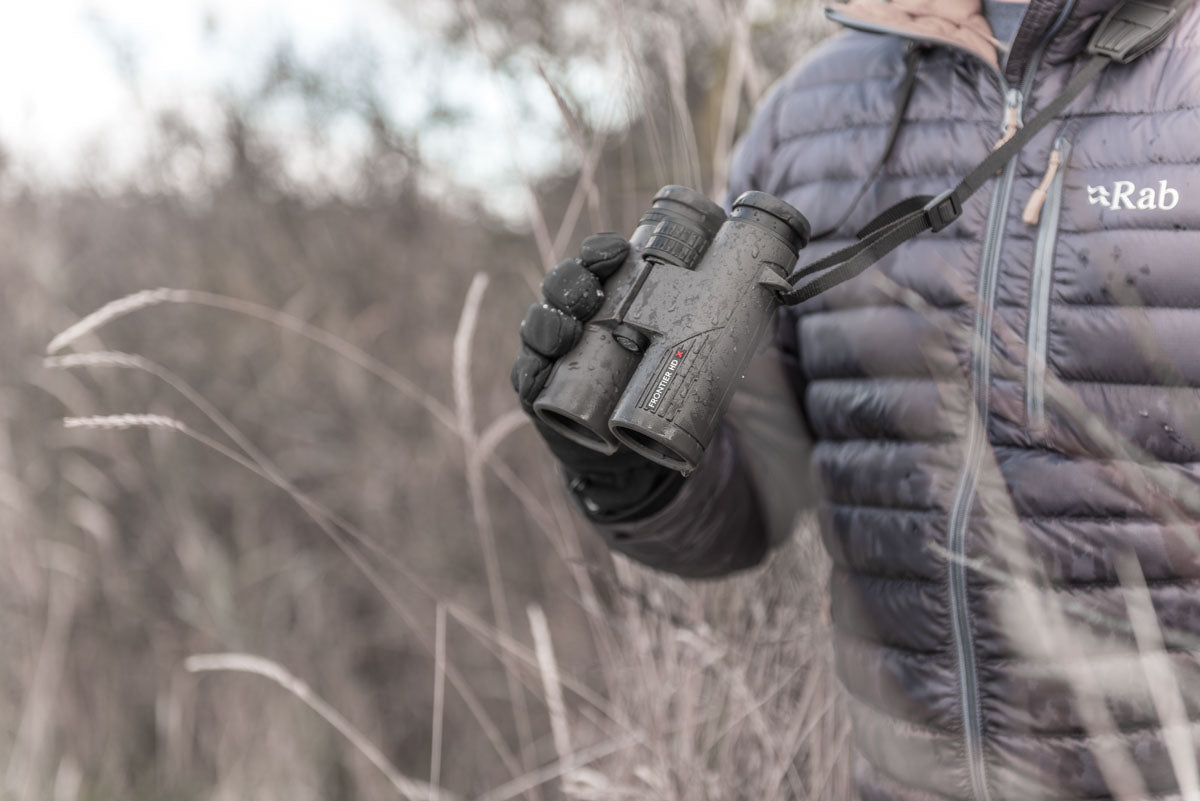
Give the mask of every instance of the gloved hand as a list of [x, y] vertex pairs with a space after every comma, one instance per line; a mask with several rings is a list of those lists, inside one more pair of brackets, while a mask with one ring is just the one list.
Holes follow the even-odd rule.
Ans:
[[563, 260], [542, 281], [543, 301], [532, 304], [520, 327], [521, 342], [511, 374], [512, 384], [527, 414], [553, 454], [562, 464], [570, 491], [590, 519], [605, 523], [622, 522], [646, 517], [665, 506], [677, 493], [684, 479], [679, 473], [650, 461], [623, 447], [611, 455], [600, 454], [576, 443], [540, 423], [531, 407], [550, 376], [556, 359], [573, 349], [583, 332], [583, 323], [599, 310], [604, 299], [602, 283], [623, 264], [629, 250], [629, 242], [616, 233], [600, 233], [583, 240], [579, 258]]

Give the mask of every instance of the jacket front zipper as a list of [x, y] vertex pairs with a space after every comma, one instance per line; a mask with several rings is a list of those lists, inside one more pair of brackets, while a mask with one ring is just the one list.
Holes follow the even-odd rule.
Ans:
[[[980, 710], [978, 683], [967, 591], [966, 557], [966, 536], [979, 473], [988, 442], [990, 362], [995, 294], [1004, 231], [1018, 159], [1015, 155], [1007, 164], [993, 194], [980, 272], [971, 377], [975, 409], [969, 418], [965, 461], [948, 523], [948, 577], [964, 719], [964, 738], [975, 801], [990, 801], [983, 744], [983, 725]], [[1028, 62], [1020, 88], [1006, 93], [1006, 110], [1028, 98], [1045, 47], [1065, 22], [1074, 5], [1073, 0], [1068, 1], [1056, 21], [1045, 34]]]
[[[964, 722], [964, 739], [973, 793], [976, 801], [990, 801], [984, 753], [975, 652], [967, 597], [966, 546], [967, 525], [975, 495], [978, 474], [986, 449], [990, 378], [991, 337], [996, 286], [1005, 224], [1017, 162], [1015, 156], [1005, 167], [991, 198], [977, 289], [977, 311], [972, 341], [971, 374], [974, 409], [968, 419], [964, 460], [948, 522], [948, 584], [960, 685], [960, 698]], [[1010, 89], [1006, 94], [1005, 116], [1006, 126], [1015, 108], [1018, 112], [1024, 96], [1018, 89]]]
[[1046, 192], [1044, 204], [1041, 210], [1031, 282], [1031, 294], [1027, 342], [1026, 409], [1029, 428], [1035, 432], [1045, 431], [1045, 385], [1049, 304], [1066, 163], [1070, 150], [1070, 141], [1060, 136], [1055, 142], [1051, 157], [1052, 167], [1055, 171]]
[[[967, 594], [966, 557], [966, 537], [971, 508], [974, 502], [978, 476], [986, 452], [989, 409], [990, 363], [996, 282], [1005, 226], [1018, 159], [1014, 156], [1006, 165], [992, 195], [981, 261], [977, 293], [977, 309], [972, 343], [971, 380], [975, 412], [969, 415], [964, 460], [948, 521], [948, 559], [947, 576], [964, 727], [964, 743], [973, 797], [977, 801], [990, 801], [983, 741], [983, 730], [973, 638]], [[1020, 124], [1024, 101], [1028, 98], [1045, 47], [1065, 23], [1076, 2], [1068, 0], [1052, 26], [1046, 31], [1026, 65], [1020, 88], [1010, 87], [1002, 73], [983, 62], [996, 75], [1005, 100], [1001, 141], [1010, 136]], [[828, 17], [847, 26], [877, 33], [895, 34], [910, 40], [925, 41], [906, 32], [862, 23], [839, 12], [827, 12]], [[978, 59], [977, 55], [956, 47]]]

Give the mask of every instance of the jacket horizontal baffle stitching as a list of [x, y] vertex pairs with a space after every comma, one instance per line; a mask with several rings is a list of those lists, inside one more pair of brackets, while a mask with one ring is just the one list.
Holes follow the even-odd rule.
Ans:
[[[1162, 45], [1129, 66], [1112, 66], [967, 204], [954, 226], [910, 240], [863, 275], [780, 315], [778, 351], [814, 441], [810, 456], [826, 495], [823, 534], [835, 564], [832, 606], [839, 671], [850, 696], [860, 758], [856, 771], [863, 799], [1077, 799], [1110, 797], [1120, 764], [1137, 765], [1135, 788], [1149, 798], [1179, 792], [1153, 691], [1139, 665], [1122, 578], [1143, 574], [1182, 692], [1194, 754], [1200, 722], [1199, 668], [1191, 654], [1200, 650], [1200, 562], [1200, 154], [1200, 14], [1194, 8]], [[751, 188], [776, 194], [807, 215], [816, 231], [836, 221], [884, 144], [909, 42], [927, 45], [905, 121], [883, 172], [841, 230], [801, 254], [803, 265], [853, 241], [853, 232], [882, 209], [912, 194], [938, 194], [987, 157], [1013, 107], [1026, 120], [1057, 95], [1081, 62], [1084, 44], [1112, 0], [1033, 0], [1007, 62], [994, 66], [971, 47], [981, 40], [970, 3], [950, 3], [960, 18], [921, 28], [939, 4], [908, 0], [910, 27], [887, 31], [888, 13], [856, 17], [856, 3], [837, 7], [834, 18], [852, 28], [817, 48], [774, 87], [735, 154], [731, 196]], [[740, 565], [730, 544], [760, 535], [770, 495], [743, 465], [747, 448], [739, 426], [729, 426], [675, 501], [652, 518], [605, 530], [619, 550], [664, 569], [709, 576]], [[1096, 747], [1095, 707], [1111, 718], [1124, 758]], [[1021, 220], [1028, 199], [1045, 182], [1046, 199], [1034, 224]], [[1046, 169], [1057, 151], [1057, 175]]]

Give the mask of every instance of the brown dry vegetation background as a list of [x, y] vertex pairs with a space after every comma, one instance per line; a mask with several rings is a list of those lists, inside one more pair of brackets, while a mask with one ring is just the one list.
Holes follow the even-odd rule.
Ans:
[[[481, 50], [496, 73], [539, 62], [550, 76], [577, 54], [617, 48], [638, 76], [637, 112], [626, 131], [593, 131], [561, 85], [562, 137], [579, 153], [567, 170], [529, 184], [530, 212], [522, 224], [493, 218], [466, 195], [447, 194], [375, 93], [337, 91], [340, 77], [285, 59], [263, 66], [262, 93], [225, 104], [224, 136], [216, 143], [196, 136], [185, 116], [164, 110], [143, 167], [123, 185], [46, 187], [0, 172], [1, 355], [0, 418], [0, 797], [7, 799], [315, 799], [319, 798], [738, 799], [846, 797], [846, 734], [823, 638], [823, 559], [809, 529], [759, 573], [718, 584], [688, 584], [612, 559], [566, 506], [545, 452], [517, 413], [507, 378], [519, 321], [542, 273], [594, 229], [629, 230], [653, 190], [668, 181], [698, 185], [718, 196], [730, 146], [764, 88], [825, 32], [809, 2], [697, 0], [687, 6], [642, 0], [605, 5], [611, 29], [570, 33], [570, 3], [484, 0], [455, 6], [454, 23], [425, 33], [437, 47]], [[255, 104], [279, 95], [361, 116], [372, 132], [372, 149], [341, 190], [289, 183]], [[105, 303], [160, 286], [181, 291], [137, 296], [44, 363], [47, 342]], [[64, 428], [63, 417], [142, 415], [108, 427]], [[223, 165], [181, 188], [179, 162]]]

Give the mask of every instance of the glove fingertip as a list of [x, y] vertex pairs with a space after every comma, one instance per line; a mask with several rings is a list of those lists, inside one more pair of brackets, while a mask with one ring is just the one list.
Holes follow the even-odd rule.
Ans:
[[575, 345], [582, 333], [582, 322], [563, 311], [546, 303], [535, 305], [527, 315], [520, 332], [522, 342], [531, 350], [549, 359], [554, 359], [566, 353]]
[[522, 345], [519, 351], [510, 374], [510, 381], [526, 413], [532, 414], [532, 405], [548, 380], [552, 364], [549, 360]]
[[580, 260], [585, 267], [602, 279], [607, 278], [626, 260], [630, 247], [628, 240], [616, 233], [606, 232], [587, 237], [581, 245]]
[[600, 282], [595, 273], [585, 268], [580, 259], [570, 259], [559, 264], [546, 275], [542, 283], [543, 296], [550, 304], [566, 312], [577, 319], [585, 320], [593, 316], [599, 309], [603, 299], [603, 294]]

